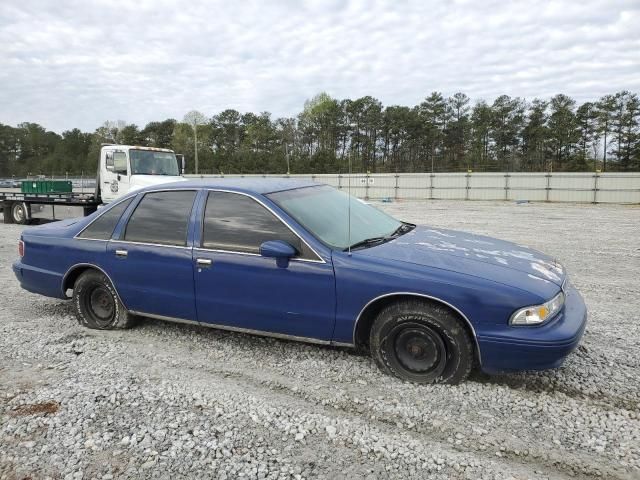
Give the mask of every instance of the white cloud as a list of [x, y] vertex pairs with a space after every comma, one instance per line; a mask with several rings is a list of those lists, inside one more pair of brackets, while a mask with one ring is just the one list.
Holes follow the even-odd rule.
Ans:
[[225, 108], [255, 111], [271, 111], [275, 116], [292, 115], [301, 110], [304, 100], [323, 90], [339, 98], [373, 95], [386, 104], [414, 105], [435, 89], [448, 95], [461, 90], [473, 98], [491, 99], [503, 93], [530, 98], [563, 92], [583, 101], [622, 89], [640, 91], [640, 3], [632, 0], [594, 0], [554, 2], [452, 1], [295, 1], [191, 2], [169, 1], [46, 1], [2, 0], [0, 16], [0, 122], [12, 124], [31, 120], [58, 131], [77, 126], [90, 131], [107, 119], [124, 119], [142, 126], [149, 121], [180, 117], [193, 108], [212, 115]]

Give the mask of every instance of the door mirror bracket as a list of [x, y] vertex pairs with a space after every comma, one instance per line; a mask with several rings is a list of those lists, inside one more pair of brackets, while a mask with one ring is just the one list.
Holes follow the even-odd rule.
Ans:
[[264, 241], [260, 246], [260, 255], [264, 257], [275, 258], [278, 266], [285, 269], [288, 266], [289, 260], [297, 254], [296, 250], [293, 246], [286, 242], [281, 240]]

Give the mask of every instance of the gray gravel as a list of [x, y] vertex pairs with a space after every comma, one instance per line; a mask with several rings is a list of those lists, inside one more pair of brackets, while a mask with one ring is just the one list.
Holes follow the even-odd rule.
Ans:
[[403, 220], [488, 234], [523, 243], [556, 256], [567, 266], [573, 282], [586, 297], [591, 319], [582, 345], [559, 370], [490, 377], [476, 373], [461, 386], [415, 386], [380, 374], [370, 358], [342, 349], [315, 346], [148, 320], [129, 332], [96, 332], [78, 326], [69, 303], [22, 292], [10, 269], [21, 227], [0, 224], [0, 433], [0, 478], [307, 478], [592, 478], [640, 478], [640, 207], [436, 201], [378, 204]]

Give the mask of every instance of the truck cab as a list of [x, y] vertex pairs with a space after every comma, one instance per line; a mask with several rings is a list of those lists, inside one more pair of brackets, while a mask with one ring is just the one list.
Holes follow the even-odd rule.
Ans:
[[168, 149], [149, 147], [122, 145], [106, 145], [101, 148], [98, 177], [96, 188], [99, 189], [99, 195], [103, 203], [108, 203], [122, 196], [131, 191], [153, 185], [186, 180], [181, 175], [183, 167], [179, 163], [174, 152]]

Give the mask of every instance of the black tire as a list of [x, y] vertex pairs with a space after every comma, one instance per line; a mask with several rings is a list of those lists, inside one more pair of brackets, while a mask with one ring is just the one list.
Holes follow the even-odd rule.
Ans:
[[2, 205], [3, 218], [4, 224], [11, 224], [13, 223], [13, 219], [11, 215], [11, 210], [12, 202], [8, 201], [4, 201]]
[[108, 277], [100, 271], [94, 270], [88, 270], [80, 275], [75, 283], [73, 291], [73, 298], [77, 319], [80, 324], [88, 328], [105, 330], [130, 328], [133, 324], [136, 318], [125, 309]]
[[97, 207], [93, 206], [89, 207], [83, 207], [83, 216], [88, 216], [97, 211]]
[[27, 224], [29, 222], [28, 218], [29, 218], [28, 206], [21, 202], [14, 202], [11, 207], [11, 216], [13, 223], [23, 225]]
[[377, 316], [370, 331], [370, 352], [378, 366], [385, 372], [407, 381], [422, 384], [438, 383], [457, 384], [466, 379], [474, 363], [474, 346], [470, 335], [459, 317], [446, 306], [415, 299], [398, 301], [384, 308]]

